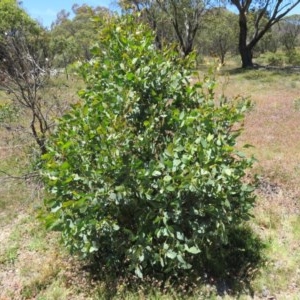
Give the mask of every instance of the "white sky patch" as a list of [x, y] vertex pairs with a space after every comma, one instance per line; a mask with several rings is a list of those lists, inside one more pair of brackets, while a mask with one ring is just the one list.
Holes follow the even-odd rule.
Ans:
[[57, 17], [56, 16], [58, 12], [52, 9], [48, 8], [46, 10], [36, 9], [31, 10], [31, 15], [38, 16]]

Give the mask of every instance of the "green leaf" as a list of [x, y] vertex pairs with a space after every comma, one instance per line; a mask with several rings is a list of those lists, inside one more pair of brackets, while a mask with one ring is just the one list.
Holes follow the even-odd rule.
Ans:
[[231, 169], [227, 168], [222, 171], [227, 175], [230, 176], [232, 175], [232, 173]]
[[170, 182], [172, 179], [173, 178], [169, 175], [167, 175], [162, 179], [166, 182]]
[[228, 208], [232, 207], [231, 206], [229, 201], [228, 200], [227, 198], [224, 202], [225, 206]]
[[201, 144], [203, 148], [206, 148], [207, 147], [207, 143], [205, 139], [201, 139]]
[[54, 213], [58, 212], [62, 207], [62, 204], [58, 204], [58, 205], [52, 208], [51, 207], [51, 212]]
[[126, 79], [130, 81], [134, 79], [135, 77], [136, 76], [132, 73], [127, 73], [126, 75]]
[[118, 231], [120, 229], [119, 225], [115, 224], [113, 224], [113, 229], [114, 231]]
[[169, 250], [166, 252], [166, 256], [171, 259], [173, 259], [177, 257], [177, 253], [171, 250]]
[[91, 253], [95, 252], [99, 250], [99, 248], [94, 246], [91, 246], [89, 249], [90, 254]]
[[68, 162], [66, 161], [61, 165], [61, 169], [64, 170], [68, 169], [70, 166]]
[[161, 175], [161, 172], [157, 170], [156, 170], [152, 173], [153, 174], [151, 175], [156, 177]]
[[206, 139], [207, 139], [208, 142], [212, 141], [214, 137], [214, 135], [209, 133]]
[[81, 179], [79, 175], [77, 174], [73, 174], [73, 180], [75, 181], [79, 181]]
[[190, 269], [192, 267], [191, 264], [187, 263], [183, 258], [181, 254], [177, 254], [177, 259], [180, 263], [180, 267], [183, 269]]
[[183, 239], [184, 241], [184, 234], [180, 232], [176, 232], [176, 235], [177, 239], [182, 241]]
[[167, 155], [172, 157], [174, 153], [173, 151], [173, 147], [175, 147], [171, 144], [169, 145], [168, 146], [165, 151]]
[[167, 191], [172, 192], [176, 190], [174, 186], [168, 185], [170, 186], [167, 186], [166, 190], [167, 188]]
[[137, 265], [135, 269], [135, 274], [139, 277], [137, 278], [141, 278], [142, 280], [143, 276], [140, 266]]
[[183, 110], [180, 114], [179, 119], [182, 120], [183, 120], [185, 116], [185, 112]]
[[186, 251], [189, 253], [193, 254], [197, 254], [201, 252], [201, 250], [197, 247], [194, 246], [190, 247], [189, 248], [186, 244], [185, 248], [185, 252]]
[[174, 167], [178, 167], [181, 163], [181, 160], [177, 159], [173, 160], [173, 165]]
[[145, 259], [143, 252], [139, 257], [139, 261], [142, 262], [144, 261], [144, 257]]

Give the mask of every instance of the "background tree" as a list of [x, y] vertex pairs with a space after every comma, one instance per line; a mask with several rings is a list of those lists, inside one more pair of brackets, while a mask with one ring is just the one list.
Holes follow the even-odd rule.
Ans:
[[[273, 27], [277, 27], [278, 23], [276, 23], [269, 29], [255, 46], [252, 51], [252, 54], [253, 58], [257, 57], [261, 54], [267, 51], [276, 52], [276, 50], [279, 46], [279, 41], [277, 36], [276, 38], [276, 28]], [[251, 9], [249, 12], [248, 17], [249, 24], [248, 29], [248, 34], [249, 38], [254, 36], [257, 29], [255, 27], [255, 20], [256, 20], [259, 13], [259, 11], [255, 9]], [[269, 19], [268, 13], [262, 17], [262, 18], [260, 22], [260, 28], [263, 28], [267, 23]], [[237, 38], [239, 35], [239, 31], [237, 31]]]
[[293, 15], [291, 16], [285, 17], [285, 18], [281, 20], [278, 27], [280, 36], [280, 40], [282, 44], [287, 51], [294, 51], [299, 44], [300, 24], [300, 15]]
[[163, 24], [158, 20], [164, 20], [168, 25], [170, 24], [172, 29], [172, 33], [168, 32], [169, 36], [174, 36], [180, 47], [183, 56], [186, 56], [192, 52], [197, 32], [199, 30], [203, 15], [208, 5], [209, 1], [197, 0], [163, 0], [124, 0], [119, 2], [122, 7], [128, 8], [137, 11], [145, 11], [150, 24], [157, 34], [158, 44], [161, 44], [162, 36], [167, 37], [167, 35], [162, 34], [161, 30], [166, 27], [160, 26]]
[[276, 24], [266, 33], [260, 41], [255, 47], [253, 51], [253, 56], [259, 55], [263, 53], [269, 52], [276, 53], [280, 46], [280, 42], [279, 33], [277, 26], [279, 24]]
[[[55, 54], [55, 65], [58, 67], [63, 67], [66, 69], [67, 65], [77, 60], [89, 60], [91, 57], [90, 49], [97, 39], [97, 28], [99, 25], [99, 21], [109, 15], [110, 13], [108, 9], [99, 6], [95, 7], [91, 7], [85, 4], [81, 6], [74, 4], [72, 10], [75, 16], [70, 20], [70, 14], [64, 10], [58, 13], [56, 21], [52, 24], [51, 31], [52, 40], [51, 43], [52, 50]], [[98, 22], [93, 21], [95, 18], [99, 18]]]
[[[261, 1], [247, 0], [232, 0], [229, 2], [237, 8], [239, 16], [239, 50], [242, 62], [242, 67], [244, 68], [253, 66], [252, 56], [253, 49], [266, 33], [270, 30], [272, 26], [280, 21], [284, 17], [294, 8], [300, 3], [300, 0], [295, 0], [288, 2], [280, 0], [265, 0]], [[255, 31], [251, 37], [249, 33], [249, 28], [251, 21]]]
[[154, 30], [155, 34], [155, 41], [157, 49], [162, 49], [164, 44], [169, 43], [173, 43], [176, 39], [173, 31], [172, 24], [161, 9], [156, 0], [120, 0], [119, 4], [125, 13], [132, 13], [136, 11], [140, 13], [138, 20], [140, 22], [144, 22], [150, 26]]
[[201, 0], [182, 0], [178, 1], [174, 0], [157, 0], [158, 4], [170, 20], [172, 24], [183, 55], [186, 56], [192, 52], [196, 35], [200, 27], [202, 19], [204, 13], [207, 8], [209, 2]]
[[37, 23], [29, 17], [16, 1], [5, 0], [0, 2], [0, 30], [1, 34], [0, 39], [0, 87], [7, 92], [14, 107], [17, 107], [24, 111], [30, 118], [29, 128], [25, 127], [24, 132], [29, 132], [38, 146], [40, 153], [46, 153], [45, 142], [53, 123], [53, 118], [63, 111], [57, 101], [50, 101], [46, 98], [45, 93], [49, 83], [52, 64], [52, 58], [49, 45], [50, 39], [49, 33]]
[[220, 63], [225, 64], [225, 57], [228, 52], [236, 53], [238, 42], [237, 36], [238, 30], [237, 15], [229, 11], [225, 8], [213, 8], [208, 10], [203, 17], [203, 27], [198, 33], [196, 41], [196, 47], [200, 53], [211, 56], [218, 57], [220, 61]]
[[34, 23], [26, 13], [20, 7], [17, 0], [1, 0], [0, 3], [0, 12], [1, 16], [0, 21], [0, 32], [1, 36], [6, 33], [10, 33], [15, 32], [20, 29], [24, 26], [33, 25]]

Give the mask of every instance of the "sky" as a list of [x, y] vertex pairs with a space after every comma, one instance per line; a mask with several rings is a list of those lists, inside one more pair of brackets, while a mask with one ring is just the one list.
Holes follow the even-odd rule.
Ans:
[[[71, 13], [73, 4], [77, 3], [78, 5], [86, 4], [93, 7], [98, 6], [104, 6], [109, 8], [112, 10], [116, 10], [117, 6], [116, 4], [117, 0], [22, 0], [22, 6], [32, 18], [37, 20], [45, 26], [50, 28], [51, 23], [56, 20], [57, 13], [64, 9]], [[289, 14], [300, 14], [300, 4]]]
[[57, 13], [64, 9], [68, 12], [72, 12], [72, 7], [75, 3], [79, 5], [86, 4], [93, 7], [98, 6], [104, 6], [109, 8], [112, 10], [116, 10], [116, 0], [22, 0], [22, 6], [26, 11], [32, 18], [37, 20], [45, 26], [50, 28], [51, 23], [56, 20]]

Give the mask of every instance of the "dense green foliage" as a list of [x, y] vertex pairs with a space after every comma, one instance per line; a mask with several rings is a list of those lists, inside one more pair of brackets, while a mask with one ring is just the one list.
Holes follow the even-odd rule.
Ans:
[[253, 187], [244, 180], [246, 171], [253, 163], [234, 148], [240, 132], [237, 123], [241, 121], [249, 103], [245, 101], [229, 101], [225, 99], [214, 99], [214, 81], [206, 78], [200, 83], [192, 84], [192, 65], [190, 60], [182, 61], [174, 50], [158, 52], [155, 48], [152, 33], [142, 25], [135, 25], [131, 18], [127, 17], [110, 23], [101, 33], [98, 44], [93, 50], [94, 58], [80, 69], [88, 87], [79, 93], [83, 101], [74, 106], [60, 121], [56, 132], [50, 139], [47, 149], [48, 153], [43, 156], [43, 174], [49, 197], [45, 202], [48, 212], [44, 218], [48, 226], [62, 231], [63, 241], [71, 250], [95, 259], [107, 268], [120, 271], [134, 271], [138, 276], [158, 272], [175, 275], [182, 270], [193, 268], [201, 269], [202, 264], [226, 242], [230, 231], [249, 217], [249, 211], [254, 203]]
[[6, 34], [4, 33], [9, 34], [18, 30], [22, 29], [24, 26], [27, 27], [35, 25], [36, 21], [35, 23], [18, 4], [19, 3], [15, 0], [1, 0], [0, 3], [0, 31], [1, 35]]

